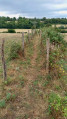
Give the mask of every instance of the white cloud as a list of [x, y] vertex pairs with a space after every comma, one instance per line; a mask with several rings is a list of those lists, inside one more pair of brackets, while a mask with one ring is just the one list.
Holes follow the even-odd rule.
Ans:
[[1, 16], [5, 16], [8, 17], [6, 16], [12, 17], [16, 17], [17, 18], [22, 14], [11, 14], [8, 12], [4, 11], [2, 12], [1, 10], [0, 15]]
[[6, 11], [4, 11], [2, 12], [1, 10], [0, 15], [1, 16], [6, 16], [7, 17], [8, 16], [12, 18], [14, 17], [18, 18], [20, 16], [29, 18], [33, 18], [31, 16], [27, 16], [29, 15], [27, 14], [22, 13], [24, 14], [16, 13], [18, 14], [12, 14]]
[[54, 13], [58, 14], [63, 14], [67, 15], [67, 11], [59, 11]]
[[49, 3], [51, 4], [47, 3], [49, 4], [42, 4], [42, 6], [47, 8], [50, 9], [54, 10], [67, 8], [67, 3], [65, 4], [66, 3], [62, 4], [53, 4]]

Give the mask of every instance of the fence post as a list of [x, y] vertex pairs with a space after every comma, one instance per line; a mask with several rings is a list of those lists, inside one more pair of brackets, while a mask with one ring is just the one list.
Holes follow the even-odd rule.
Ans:
[[28, 29], [28, 42], [30, 40], [30, 36], [29, 31]]
[[48, 75], [49, 71], [49, 54], [50, 50], [49, 52], [50, 48], [50, 40], [51, 39], [47, 38], [46, 43], [46, 49], [47, 53], [46, 60], [46, 72]]
[[40, 28], [39, 30], [39, 37], [40, 35]]
[[22, 54], [24, 57], [24, 32], [22, 32]]
[[32, 40], [33, 38], [33, 28], [31, 32], [32, 32]]
[[42, 31], [40, 29], [40, 35], [41, 45], [42, 43]]
[[30, 35], [32, 41], [32, 28], [31, 30], [31, 34]]
[[6, 70], [6, 66], [4, 54], [4, 46], [5, 40], [3, 38], [2, 43], [1, 51], [2, 61], [3, 73], [3, 77], [4, 81], [7, 80], [7, 75]]

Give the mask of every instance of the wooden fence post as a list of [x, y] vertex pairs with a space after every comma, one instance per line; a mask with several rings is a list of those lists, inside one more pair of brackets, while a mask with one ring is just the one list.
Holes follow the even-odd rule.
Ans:
[[35, 29], [33, 31], [35, 36]]
[[32, 41], [32, 28], [31, 30], [31, 35], [30, 36]]
[[40, 41], [42, 37], [42, 31], [40, 29]]
[[39, 37], [40, 35], [41, 30], [39, 28]]
[[22, 54], [24, 57], [24, 32], [22, 32]]
[[3, 77], [4, 81], [7, 80], [7, 75], [6, 70], [6, 66], [4, 54], [4, 46], [5, 40], [3, 38], [2, 43], [1, 51], [2, 61], [3, 73]]
[[29, 31], [28, 29], [28, 42], [30, 40], [30, 36]]
[[32, 30], [32, 40], [33, 38], [33, 28]]
[[41, 46], [42, 44], [42, 31], [40, 29], [40, 36]]
[[46, 60], [46, 72], [48, 75], [49, 71], [49, 54], [50, 50], [49, 52], [50, 48], [50, 40], [51, 39], [47, 38], [46, 43], [46, 49], [47, 53]]

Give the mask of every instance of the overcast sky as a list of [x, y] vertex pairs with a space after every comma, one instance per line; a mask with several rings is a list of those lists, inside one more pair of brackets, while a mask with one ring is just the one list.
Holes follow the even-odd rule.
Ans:
[[66, 17], [67, 19], [67, 0], [0, 0], [0, 16], [6, 16], [15, 17], [13, 16], [18, 17], [20, 16], [25, 17], [35, 17], [40, 18], [45, 17], [50, 18], [54, 17], [58, 17], [62, 18], [60, 17]]

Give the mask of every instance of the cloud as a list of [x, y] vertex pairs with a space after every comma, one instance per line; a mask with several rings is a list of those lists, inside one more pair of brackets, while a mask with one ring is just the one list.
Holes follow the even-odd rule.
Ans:
[[[13, 17], [13, 16], [17, 17], [20, 16], [25, 17], [23, 16], [28, 17], [40, 17], [38, 18], [45, 17], [50, 17], [48, 18], [55, 17], [59, 17], [57, 16], [62, 17], [67, 17], [67, 0], [61, 1], [63, 0], [32, 0], [34, 1], [30, 0], [0, 0], [0, 16], [8, 16]], [[61, 12], [64, 11], [66, 12]]]
[[42, 4], [43, 7], [46, 7], [46, 9], [49, 8], [47, 9], [54, 10], [58, 10], [63, 9], [67, 9], [67, 3], [65, 4], [66, 3], [60, 4], [53, 4], [49, 3], [51, 4], [47, 3], [49, 4]]
[[58, 11], [60, 12], [55, 12], [55, 14], [62, 15], [62, 14], [67, 16], [67, 11]]
[[32, 17], [27, 14], [22, 13], [24, 14], [17, 13], [13, 14], [9, 13], [11, 12], [4, 11], [2, 12], [1, 10], [0, 15], [1, 16], [6, 16], [7, 17], [8, 16], [12, 18], [14, 17], [18, 18], [20, 16], [28, 18], [34, 18], [34, 16]]

